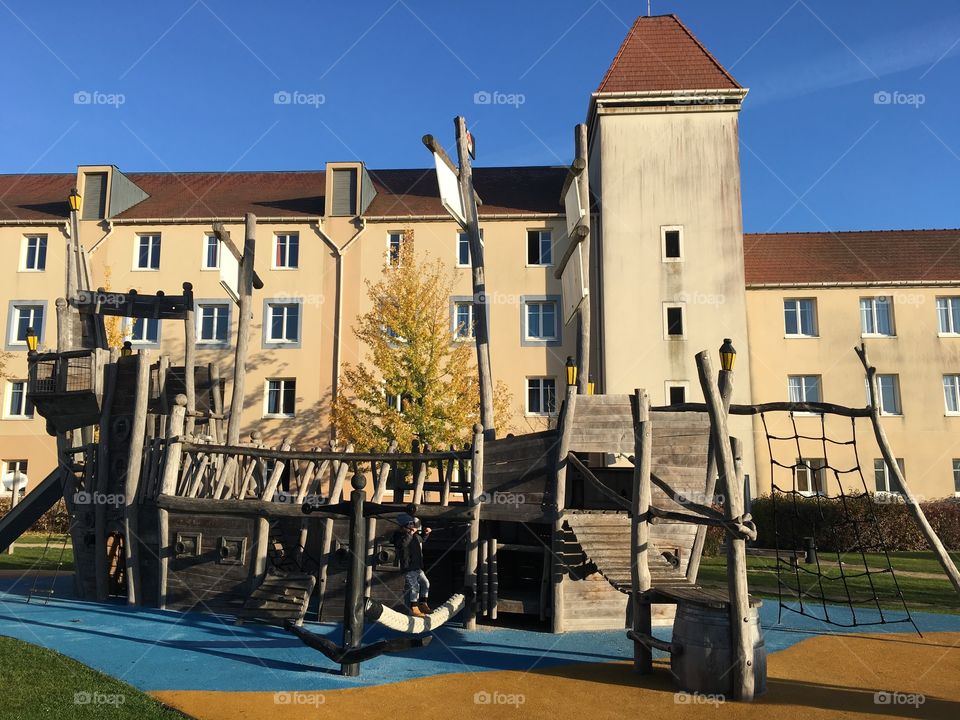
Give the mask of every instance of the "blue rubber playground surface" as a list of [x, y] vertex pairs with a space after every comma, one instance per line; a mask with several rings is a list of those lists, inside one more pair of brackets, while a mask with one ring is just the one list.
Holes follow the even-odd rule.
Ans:
[[[45, 606], [42, 599], [26, 600], [32, 580], [0, 578], [0, 634], [50, 648], [145, 691], [184, 690], [213, 691], [268, 691], [331, 690], [376, 685], [450, 673], [508, 670], [525, 671], [562, 665], [622, 661], [632, 657], [632, 645], [623, 631], [551, 633], [510, 629], [480, 629], [468, 632], [455, 625], [441, 627], [428, 647], [380, 657], [363, 663], [360, 677], [348, 678], [337, 675], [338, 667], [282, 629], [256, 624], [234, 625], [232, 618], [199, 613], [183, 613], [128, 607], [122, 600], [100, 603], [70, 599], [72, 578], [59, 578], [55, 595]], [[766, 601], [760, 613], [768, 652], [783, 650], [811, 636], [826, 633], [912, 632], [912, 625], [901, 623], [855, 628], [840, 628], [788, 612], [779, 625], [776, 601]], [[922, 632], [946, 631], [960, 632], [960, 616], [918, 613], [913, 617]], [[335, 625], [306, 624], [308, 628], [340, 643], [340, 629]], [[388, 633], [374, 626], [364, 636], [364, 644], [384, 638]], [[830, 608], [832, 619], [849, 622], [849, 613], [844, 608]], [[880, 620], [877, 612], [857, 611], [859, 620]], [[653, 634], [668, 641], [670, 628], [656, 628]], [[904, 616], [889, 612], [888, 619]]]

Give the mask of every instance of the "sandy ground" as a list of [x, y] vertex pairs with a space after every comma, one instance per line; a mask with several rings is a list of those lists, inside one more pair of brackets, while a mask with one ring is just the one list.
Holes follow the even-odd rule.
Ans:
[[629, 664], [579, 664], [525, 672], [503, 671], [451, 674], [357, 689], [278, 693], [165, 691], [150, 693], [156, 698], [200, 720], [240, 720], [281, 717], [285, 720], [325, 717], [360, 718], [410, 717], [496, 720], [500, 718], [691, 718], [761, 720], [906, 717], [927, 719], [960, 717], [960, 633], [941, 632], [919, 637], [915, 634], [874, 634], [812, 637], [769, 657], [768, 692], [752, 704], [727, 702], [714, 698], [675, 693], [668, 663], [657, 661], [654, 675], [643, 677], [635, 675]]

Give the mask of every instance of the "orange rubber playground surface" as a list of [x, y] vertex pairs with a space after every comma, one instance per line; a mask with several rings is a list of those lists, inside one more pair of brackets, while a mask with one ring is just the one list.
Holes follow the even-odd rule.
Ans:
[[[788, 612], [779, 617], [775, 601], [766, 601], [760, 613], [768, 655], [767, 693], [751, 704], [676, 692], [667, 659], [658, 650], [655, 673], [638, 677], [631, 668], [632, 644], [622, 631], [551, 633], [496, 627], [467, 631], [454, 622], [438, 629], [430, 646], [378, 657], [362, 664], [360, 677], [342, 677], [337, 666], [280, 628], [249, 623], [236, 627], [231, 617], [128, 607], [123, 601], [100, 603], [72, 600], [67, 586], [47, 603], [26, 603], [27, 583], [0, 578], [0, 633], [55, 650], [145, 692], [192, 717], [204, 720], [262, 718], [453, 718], [735, 718], [960, 718], [960, 615], [921, 613], [913, 615], [923, 638], [903, 623], [844, 628]], [[340, 627], [308, 623], [309, 629], [340, 642]], [[372, 625], [363, 639], [364, 644], [390, 636], [390, 632]], [[656, 637], [669, 641], [670, 628], [654, 628]], [[841, 609], [831, 609], [833, 618], [843, 621]], [[878, 621], [867, 612], [860, 620]]]

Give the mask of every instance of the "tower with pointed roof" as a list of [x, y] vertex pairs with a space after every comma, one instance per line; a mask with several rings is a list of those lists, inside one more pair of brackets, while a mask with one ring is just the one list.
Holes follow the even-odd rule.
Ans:
[[[591, 186], [599, 219], [594, 241], [596, 365], [605, 393], [623, 393], [639, 386], [647, 387], [655, 404], [701, 400], [694, 355], [701, 349], [718, 347], [724, 338], [731, 338], [739, 351], [734, 401], [745, 402], [750, 398], [743, 258], [743, 239], [738, 134], [739, 109], [747, 93], [675, 15], [639, 17], [629, 31], [589, 104]], [[736, 430], [737, 434], [749, 438], [749, 422]]]

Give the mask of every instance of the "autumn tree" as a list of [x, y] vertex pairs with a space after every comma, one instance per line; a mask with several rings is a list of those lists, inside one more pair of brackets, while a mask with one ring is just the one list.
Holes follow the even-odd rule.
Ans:
[[[119, 316], [106, 316], [104, 322], [107, 346], [112, 349], [119, 349], [123, 346], [125, 335], [122, 320]], [[104, 269], [104, 281], [103, 288], [108, 292], [112, 290], [112, 268], [107, 264]]]
[[[449, 310], [454, 276], [440, 260], [416, 262], [409, 250], [375, 282], [367, 281], [367, 293], [373, 307], [359, 318], [353, 332], [367, 352], [366, 362], [344, 365], [341, 389], [333, 405], [333, 420], [340, 438], [362, 449], [384, 450], [394, 438], [401, 448], [409, 448], [415, 438], [438, 449], [461, 444], [470, 439], [473, 425], [479, 420], [479, 389], [473, 347], [470, 343], [454, 341]], [[495, 406], [502, 431], [511, 401], [509, 391], [498, 383]]]

